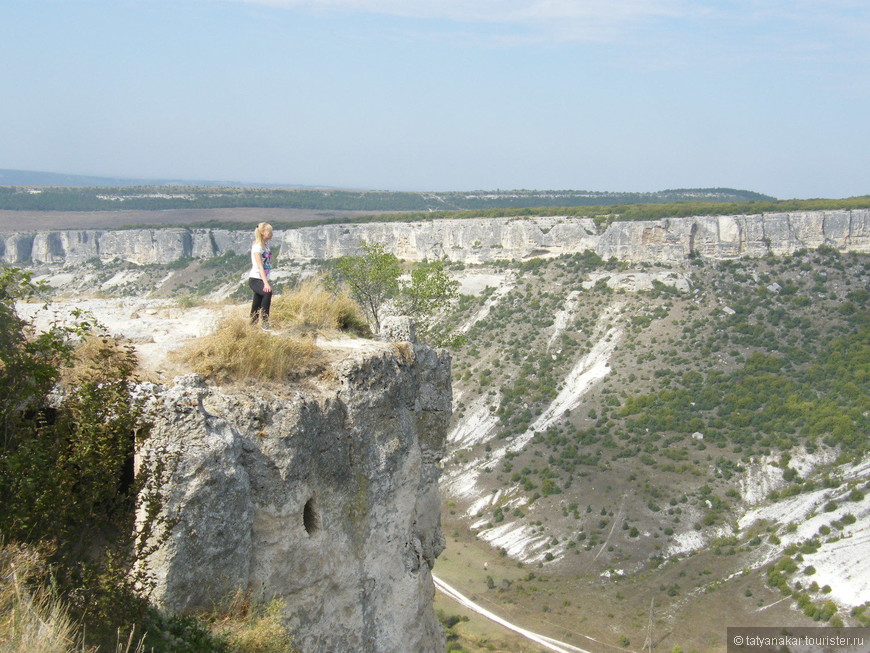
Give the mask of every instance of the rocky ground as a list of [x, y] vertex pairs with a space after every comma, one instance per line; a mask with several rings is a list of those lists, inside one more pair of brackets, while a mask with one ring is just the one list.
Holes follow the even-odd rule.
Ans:
[[48, 305], [41, 303], [19, 303], [17, 307], [19, 314], [40, 329], [46, 328], [52, 323], [72, 323], [79, 311], [85, 311], [105, 327], [108, 333], [131, 343], [136, 349], [143, 372], [151, 379], [165, 381], [181, 370], [169, 355], [192, 339], [212, 332], [221, 317], [232, 312], [245, 312], [248, 305], [213, 305], [181, 308], [175, 300], [163, 299], [117, 298], [84, 298], [55, 300]]

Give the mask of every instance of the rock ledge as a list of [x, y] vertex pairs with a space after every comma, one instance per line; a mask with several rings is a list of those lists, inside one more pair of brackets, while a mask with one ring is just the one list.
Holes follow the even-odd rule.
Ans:
[[179, 517], [167, 542], [146, 562], [158, 581], [152, 597], [164, 609], [183, 612], [211, 609], [241, 589], [255, 600], [285, 599], [284, 617], [296, 643], [305, 652], [395, 653], [444, 651], [443, 634], [432, 606], [434, 587], [430, 571], [443, 547], [438, 490], [439, 465], [451, 412], [450, 362], [448, 354], [415, 343], [374, 343], [337, 358], [317, 391], [282, 388], [279, 396], [263, 388], [228, 389], [210, 386], [196, 374], [177, 377], [171, 386], [142, 385], [155, 426], [141, 457], [160, 456], [177, 461], [168, 484], [169, 509]]

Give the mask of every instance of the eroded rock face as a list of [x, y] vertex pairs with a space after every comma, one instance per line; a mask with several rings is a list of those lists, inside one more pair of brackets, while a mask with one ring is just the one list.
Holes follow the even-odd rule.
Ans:
[[[332, 225], [276, 231], [274, 243], [281, 246], [281, 261], [333, 258], [358, 253], [360, 242], [381, 242], [401, 258], [413, 261], [444, 258], [471, 264], [593, 251], [607, 260], [611, 257], [632, 262], [678, 263], [695, 254], [712, 259], [726, 259], [744, 256], [783, 255], [824, 245], [847, 251], [870, 252], [870, 210], [845, 210], [725, 216], [705, 216], [631, 222], [613, 222], [601, 233], [592, 219], [565, 217], [495, 218], [402, 223], [375, 223]], [[95, 258], [105, 261], [119, 259], [138, 264], [170, 263], [184, 257], [209, 258], [232, 252], [245, 255], [249, 249], [252, 235], [247, 231], [175, 228], [171, 229], [135, 229], [116, 231], [68, 231], [0, 234], [0, 260], [13, 265], [76, 264]]]
[[694, 254], [711, 259], [730, 259], [743, 256], [758, 257], [768, 254], [787, 255], [801, 249], [814, 249], [823, 245], [846, 251], [870, 252], [870, 211], [866, 210], [848, 211], [823, 211], [751, 215], [674, 218], [643, 222], [615, 222], [607, 228], [595, 250], [604, 258], [614, 257], [626, 261], [674, 263], [682, 261]]
[[286, 623], [304, 653], [330, 652], [389, 653], [444, 651], [443, 633], [432, 608], [434, 588], [430, 571], [443, 547], [438, 490], [439, 466], [451, 412], [450, 364], [448, 355], [414, 343], [367, 343], [339, 354], [325, 378], [306, 390], [222, 389], [209, 386], [197, 375], [180, 376], [171, 387], [146, 386], [155, 426], [143, 456], [177, 457], [177, 466], [169, 483], [169, 508], [180, 518], [168, 541], [147, 561], [158, 582], [152, 598], [163, 608], [181, 612], [212, 608], [241, 589], [258, 601], [284, 597]]

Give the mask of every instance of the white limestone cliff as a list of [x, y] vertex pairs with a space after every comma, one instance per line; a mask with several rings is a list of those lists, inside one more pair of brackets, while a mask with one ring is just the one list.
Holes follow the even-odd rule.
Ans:
[[170, 511], [179, 515], [168, 540], [147, 560], [157, 582], [152, 598], [165, 609], [184, 612], [212, 608], [241, 589], [255, 600], [285, 599], [284, 620], [303, 652], [432, 653], [444, 651], [443, 633], [432, 606], [434, 587], [430, 569], [443, 548], [438, 491], [439, 466], [451, 411], [450, 356], [411, 342], [352, 341], [331, 347], [332, 364], [316, 381], [299, 387], [214, 387], [196, 375], [179, 376], [170, 387], [144, 386], [155, 426], [142, 455], [178, 459], [168, 487]]
[[[677, 263], [694, 254], [711, 259], [728, 259], [743, 256], [786, 255], [803, 248], [813, 249], [823, 245], [846, 251], [870, 252], [870, 209], [721, 216], [704, 216], [643, 221], [610, 223], [602, 232], [590, 218], [548, 217], [469, 219], [446, 219], [416, 222], [381, 222], [329, 225], [277, 231], [273, 243], [281, 246], [281, 260], [327, 259], [358, 252], [360, 242], [382, 242], [399, 257], [413, 261], [444, 258], [467, 263], [485, 263], [592, 250], [607, 260], [611, 257], [632, 262]], [[128, 261], [138, 264], [169, 263], [185, 257], [208, 258], [231, 252], [244, 255], [250, 246], [251, 234], [245, 230], [167, 228], [163, 229], [132, 229], [111, 231], [83, 230], [0, 233], [0, 261], [16, 265], [75, 265], [91, 259]]]

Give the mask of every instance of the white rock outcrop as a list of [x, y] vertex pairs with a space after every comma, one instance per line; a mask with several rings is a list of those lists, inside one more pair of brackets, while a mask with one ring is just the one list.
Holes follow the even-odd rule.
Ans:
[[[845, 251], [870, 252], [870, 209], [717, 216], [703, 216], [631, 222], [614, 222], [601, 232], [591, 218], [549, 217], [470, 219], [446, 219], [416, 222], [378, 222], [328, 225], [276, 231], [273, 243], [280, 246], [281, 261], [327, 259], [359, 252], [360, 242], [381, 242], [399, 257], [413, 261], [444, 258], [472, 264], [592, 251], [607, 259], [612, 257], [632, 262], [678, 263], [695, 254], [709, 259], [728, 259], [743, 256], [786, 255], [803, 248], [812, 249], [824, 245]], [[166, 228], [105, 231], [87, 230], [0, 233], [0, 261], [15, 265], [78, 264], [95, 258], [105, 262], [118, 259], [140, 264], [169, 263], [185, 257], [210, 258], [228, 253], [247, 254], [252, 237], [249, 230]]]
[[681, 261], [692, 255], [713, 259], [730, 259], [743, 256], [758, 257], [768, 254], [787, 255], [801, 249], [814, 249], [823, 245], [846, 251], [870, 252], [870, 210], [842, 210], [746, 215], [675, 218], [641, 222], [616, 222], [611, 224], [602, 236], [596, 250], [604, 259], [612, 256], [623, 260], [668, 263]]
[[147, 560], [157, 582], [152, 598], [165, 609], [183, 612], [211, 608], [242, 590], [257, 600], [285, 599], [284, 617], [297, 645], [306, 653], [335, 652], [375, 653], [442, 652], [446, 644], [432, 605], [434, 586], [430, 570], [443, 547], [438, 489], [439, 467], [451, 412], [450, 356], [419, 344], [354, 341], [343, 346], [332, 346], [333, 361], [325, 373], [306, 388], [222, 388], [208, 385], [197, 374], [178, 377], [170, 387], [143, 385], [155, 426], [141, 457], [160, 456], [176, 462], [168, 484], [168, 509], [179, 517], [166, 542]]

